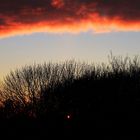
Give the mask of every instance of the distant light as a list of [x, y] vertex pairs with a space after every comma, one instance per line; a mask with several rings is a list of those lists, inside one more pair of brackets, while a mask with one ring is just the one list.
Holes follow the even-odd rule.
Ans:
[[67, 115], [67, 119], [70, 119], [72, 117], [69, 115]]

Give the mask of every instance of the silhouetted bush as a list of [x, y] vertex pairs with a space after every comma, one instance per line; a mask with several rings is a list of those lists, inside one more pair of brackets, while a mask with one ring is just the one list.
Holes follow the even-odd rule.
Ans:
[[128, 128], [137, 126], [140, 122], [140, 64], [139, 57], [135, 56], [132, 60], [128, 57], [123, 58], [121, 57], [116, 57], [111, 54], [109, 57], [109, 63], [105, 64], [103, 63], [99, 65], [90, 64], [77, 62], [73, 60], [62, 63], [46, 63], [38, 65], [26, 66], [7, 75], [4, 80], [2, 90], [0, 94], [2, 98], [1, 102], [3, 103], [0, 113], [1, 113], [2, 118], [14, 118], [24, 120], [31, 120], [26, 122], [31, 122], [35, 119], [37, 124], [37, 119], [43, 126], [41, 127], [50, 127], [77, 128], [81, 128], [83, 124], [86, 128], [91, 126], [95, 128]]

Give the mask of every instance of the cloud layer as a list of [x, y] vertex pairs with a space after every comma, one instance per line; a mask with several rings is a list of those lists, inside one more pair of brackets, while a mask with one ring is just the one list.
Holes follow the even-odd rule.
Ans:
[[64, 32], [77, 33], [82, 31], [93, 30], [93, 32], [99, 32], [122, 31], [140, 31], [140, 0], [19, 0], [1, 0], [0, 7], [0, 37], [11, 36], [21, 34], [28, 34], [36, 32], [51, 32], [60, 33]]

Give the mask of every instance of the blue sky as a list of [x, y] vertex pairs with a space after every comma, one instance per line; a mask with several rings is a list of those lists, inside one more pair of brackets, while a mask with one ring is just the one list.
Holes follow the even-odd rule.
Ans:
[[108, 33], [94, 34], [91, 32], [84, 32], [86, 33], [72, 34], [65, 33], [63, 34], [56, 34], [38, 33], [30, 35], [10, 37], [8, 38], [0, 39], [0, 67], [1, 65], [0, 74], [0, 78], [1, 78], [5, 75], [11, 70], [13, 70], [22, 66], [35, 63], [41, 63], [51, 61], [62, 61], [71, 59], [82, 60], [80, 61], [106, 62], [108, 54], [112, 51], [114, 55], [122, 55], [124, 56], [128, 54], [130, 56], [137, 55], [135, 54], [140, 54], [140, 32], [116, 32]]

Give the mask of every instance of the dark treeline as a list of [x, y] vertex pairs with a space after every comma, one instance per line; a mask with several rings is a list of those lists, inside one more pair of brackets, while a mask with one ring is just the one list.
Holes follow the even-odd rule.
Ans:
[[[78, 130], [87, 130], [96, 133], [95, 130], [102, 129], [110, 129], [129, 130], [140, 125], [140, 60], [138, 56], [135, 56], [132, 60], [128, 57], [123, 58], [110, 55], [108, 64], [102, 64], [98, 65], [76, 62], [73, 60], [62, 63], [46, 63], [38, 65], [26, 66], [13, 72], [6, 76], [1, 84], [1, 89], [0, 94], [1, 98], [0, 117], [0, 128], [6, 131], [10, 131], [14, 136], [14, 132], [19, 133], [29, 133], [32, 135], [38, 135], [36, 134], [45, 135], [48, 131], [49, 133], [64, 129], [64, 132]], [[24, 128], [24, 132], [20, 130]]]

